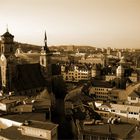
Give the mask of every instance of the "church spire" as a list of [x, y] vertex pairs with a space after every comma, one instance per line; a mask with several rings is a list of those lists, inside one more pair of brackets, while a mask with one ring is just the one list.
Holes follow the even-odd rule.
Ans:
[[45, 34], [44, 39], [45, 46], [42, 47], [42, 51], [46, 53], [50, 53], [47, 43], [47, 39], [46, 30], [44, 36]]
[[45, 35], [44, 39], [45, 47], [47, 47], [47, 40], [46, 29], [45, 31]]

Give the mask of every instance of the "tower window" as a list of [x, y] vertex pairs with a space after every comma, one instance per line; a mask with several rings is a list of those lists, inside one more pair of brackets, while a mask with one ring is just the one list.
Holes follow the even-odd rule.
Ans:
[[13, 50], [12, 46], [11, 48], [10, 46], [10, 52], [14, 51]]
[[44, 66], [44, 59], [42, 59], [42, 63]]
[[4, 46], [2, 44], [1, 48], [1, 52], [4, 53]]

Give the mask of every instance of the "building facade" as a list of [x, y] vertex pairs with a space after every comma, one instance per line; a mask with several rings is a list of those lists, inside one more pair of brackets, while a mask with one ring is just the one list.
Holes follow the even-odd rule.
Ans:
[[67, 65], [62, 65], [61, 68], [61, 73], [62, 75], [64, 80], [68, 82], [78, 82], [84, 80], [89, 80], [91, 77], [91, 70], [87, 67], [84, 65], [79, 65], [81, 66], [75, 65], [71, 65], [65, 66]]

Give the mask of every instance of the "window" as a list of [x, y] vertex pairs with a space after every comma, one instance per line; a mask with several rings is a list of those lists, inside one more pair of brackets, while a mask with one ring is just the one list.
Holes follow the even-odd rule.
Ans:
[[133, 114], [133, 112], [129, 112], [129, 114]]
[[120, 113], [126, 113], [126, 111], [125, 110], [121, 110]]
[[131, 100], [136, 100], [136, 97], [131, 97]]
[[134, 115], [138, 115], [138, 113], [136, 112], [134, 112]]
[[44, 59], [42, 59], [42, 65], [44, 65]]

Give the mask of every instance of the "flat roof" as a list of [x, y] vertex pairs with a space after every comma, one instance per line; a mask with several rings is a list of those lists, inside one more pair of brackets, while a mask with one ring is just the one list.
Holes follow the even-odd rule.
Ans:
[[128, 134], [135, 128], [135, 125], [129, 124], [103, 124], [99, 125], [84, 125], [83, 127], [83, 131], [84, 131], [91, 134], [93, 133], [93, 134], [95, 133], [109, 135], [109, 134], [113, 134], [120, 138], [127, 138]]
[[15, 140], [19, 139], [20, 140], [42, 140], [42, 138], [38, 138], [25, 135], [22, 135], [21, 131], [17, 129], [19, 128], [15, 126], [12, 126], [6, 129], [1, 130], [0, 132], [0, 136], [10, 139]]
[[18, 122], [24, 123], [26, 119], [27, 120], [33, 120], [42, 121], [46, 121], [46, 114], [44, 113], [35, 112], [31, 112], [31, 113], [15, 114], [4, 115], [0, 117], [3, 118], [11, 120]]
[[[57, 127], [58, 125], [50, 122], [46, 122], [40, 121], [29, 120], [28, 123], [30, 124], [26, 125], [22, 125], [24, 126], [36, 128], [48, 130], [51, 130]], [[22, 126], [21, 125], [21, 127], [22, 127]]]

